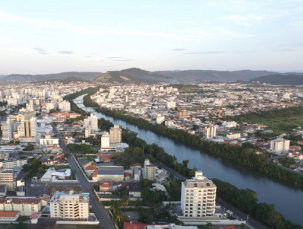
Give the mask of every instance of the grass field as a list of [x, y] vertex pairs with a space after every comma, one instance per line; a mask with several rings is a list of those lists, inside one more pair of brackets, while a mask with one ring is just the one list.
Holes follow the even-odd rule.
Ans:
[[293, 116], [291, 117], [282, 117], [270, 119], [260, 118], [247, 119], [241, 118], [241, 121], [244, 122], [248, 122], [262, 124], [266, 125], [268, 126], [264, 129], [268, 129], [273, 130], [274, 133], [279, 134], [285, 133], [289, 133], [295, 128], [299, 126], [303, 127], [303, 116]]

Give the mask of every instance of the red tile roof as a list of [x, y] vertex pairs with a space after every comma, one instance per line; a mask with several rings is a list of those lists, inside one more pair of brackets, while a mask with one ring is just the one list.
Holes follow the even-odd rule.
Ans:
[[0, 211], [0, 217], [12, 217], [12, 218], [16, 217], [16, 215], [20, 212], [16, 211]]
[[124, 227], [122, 228], [127, 229], [144, 229], [146, 225], [146, 224], [139, 222], [124, 222]]

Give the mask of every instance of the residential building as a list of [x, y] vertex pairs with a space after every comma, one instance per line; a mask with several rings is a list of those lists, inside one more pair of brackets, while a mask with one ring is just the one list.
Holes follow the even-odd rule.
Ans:
[[155, 179], [155, 175], [156, 169], [157, 167], [150, 163], [149, 159], [145, 159], [144, 164], [144, 178], [151, 180], [154, 180]]
[[278, 139], [272, 140], [270, 142], [270, 149], [274, 152], [278, 153], [287, 152], [289, 149], [290, 144], [290, 140], [285, 139], [281, 138], [276, 138]]
[[227, 134], [226, 137], [230, 139], [239, 139], [241, 137], [241, 133], [229, 133], [231, 134]]
[[0, 211], [0, 222], [12, 222], [16, 221], [19, 217], [19, 212], [17, 211]]
[[108, 132], [104, 132], [101, 138], [101, 150], [102, 148], [106, 148], [110, 147], [110, 137]]
[[22, 120], [21, 123], [21, 136], [24, 137], [36, 137], [37, 135], [37, 119], [34, 117], [33, 117], [29, 120]]
[[202, 172], [196, 170], [194, 177], [183, 182], [181, 188], [181, 206], [182, 212], [184, 217], [196, 217], [201, 218], [214, 216], [215, 212], [216, 186], [216, 185], [206, 177], [204, 177]]
[[2, 140], [5, 141], [9, 142], [10, 141], [13, 139], [13, 135], [12, 124], [11, 118], [7, 118], [7, 120], [4, 124], [3, 122], [1, 126], [2, 132]]
[[163, 115], [158, 115], [156, 118], [156, 123], [158, 124], [162, 124], [165, 120], [165, 116]]
[[110, 143], [120, 143], [122, 140], [122, 128], [118, 125], [114, 125], [114, 127], [110, 128]]
[[87, 193], [75, 194], [72, 189], [69, 193], [57, 192], [53, 196], [50, 201], [50, 214], [51, 218], [55, 218], [72, 220], [79, 219], [88, 219], [89, 215], [89, 193]]
[[39, 198], [26, 198], [28, 197], [22, 198], [17, 198], [13, 197], [15, 198], [0, 198], [0, 211], [19, 211], [20, 216], [30, 216], [33, 212], [37, 212], [41, 210], [42, 206], [41, 199]]
[[203, 128], [203, 137], [206, 139], [210, 139], [216, 137], [216, 130], [217, 126], [215, 125], [207, 125], [207, 126]]

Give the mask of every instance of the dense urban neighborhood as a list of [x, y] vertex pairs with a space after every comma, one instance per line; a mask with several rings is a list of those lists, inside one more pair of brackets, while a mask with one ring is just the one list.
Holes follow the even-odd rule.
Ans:
[[129, 123], [184, 144], [258, 171], [265, 176], [272, 176], [292, 186], [303, 187], [303, 154], [301, 149], [303, 132], [303, 90], [302, 86], [273, 85], [259, 82], [243, 83], [224, 83], [176, 84], [168, 83], [146, 84], [116, 84], [75, 80], [66, 84], [60, 82], [0, 84], [1, 141], [0, 150], [0, 221], [14, 225], [18, 228], [37, 228], [41, 226], [68, 225], [88, 225], [94, 228], [154, 229], [241, 228], [303, 228], [287, 219], [277, 212], [272, 204], [258, 202], [255, 191], [247, 189], [240, 189], [219, 179], [210, 179], [197, 169], [188, 167], [189, 160], [178, 161], [176, 157], [165, 151], [156, 142], [149, 144], [134, 132], [103, 118], [98, 114], [104, 114]]

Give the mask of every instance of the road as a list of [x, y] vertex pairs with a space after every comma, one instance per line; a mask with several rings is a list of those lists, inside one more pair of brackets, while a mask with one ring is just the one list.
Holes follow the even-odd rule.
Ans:
[[95, 215], [99, 221], [102, 228], [107, 229], [116, 229], [111, 219], [108, 214], [108, 211], [99, 203], [98, 199], [93, 190], [85, 175], [83, 173], [81, 169], [75, 160], [76, 160], [73, 155], [66, 146], [60, 135], [55, 127], [54, 128], [54, 132], [59, 138], [59, 142], [60, 146], [65, 152], [69, 154], [68, 158], [67, 159], [71, 167], [75, 172], [78, 180], [83, 192], [89, 193], [90, 195], [90, 204], [93, 211]]

